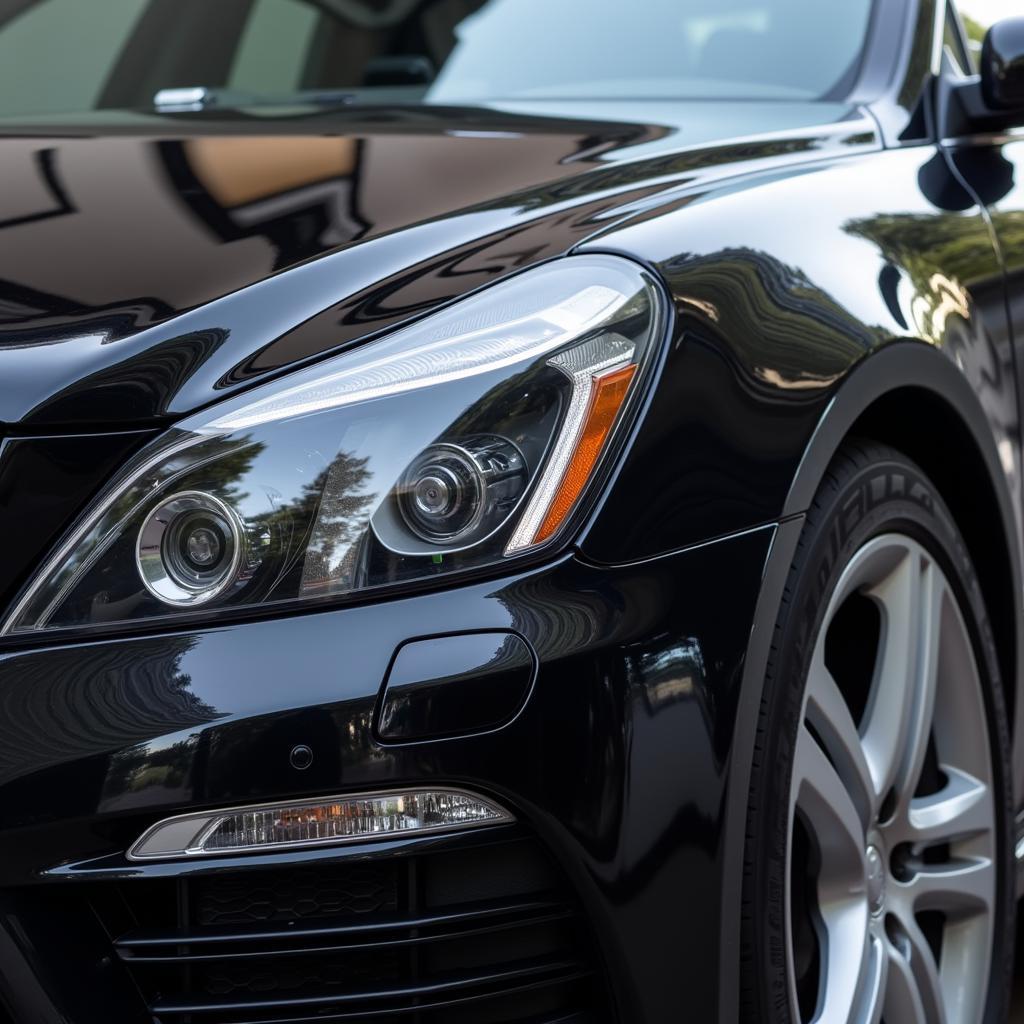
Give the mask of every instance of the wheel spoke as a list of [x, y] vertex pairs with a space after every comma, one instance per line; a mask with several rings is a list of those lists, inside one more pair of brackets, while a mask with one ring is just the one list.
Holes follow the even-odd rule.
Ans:
[[881, 1024], [885, 1006], [884, 1000], [888, 985], [888, 978], [890, 971], [890, 963], [883, 944], [880, 940], [874, 939], [875, 953], [877, 968], [872, 978], [864, 1013], [860, 1019], [866, 1024]]
[[941, 911], [951, 917], [967, 917], [992, 912], [996, 886], [996, 869], [993, 861], [985, 857], [956, 859], [941, 865], [918, 865], [916, 872], [908, 882], [895, 884], [896, 894], [915, 913], [932, 910]]
[[800, 814], [819, 851], [821, 865], [817, 880], [817, 903], [821, 926], [827, 934], [822, 944], [825, 960], [821, 977], [824, 988], [819, 1021], [831, 1024], [860, 1024], [871, 1021], [870, 1015], [860, 1010], [868, 999], [873, 1006], [879, 999], [865, 994], [877, 969], [868, 927], [864, 864], [865, 848], [864, 829], [857, 810], [840, 777], [810, 730], [803, 724], [798, 733], [792, 790], [793, 814]]
[[883, 611], [883, 640], [878, 670], [862, 730], [865, 753], [876, 794], [886, 795], [894, 786], [904, 809], [915, 789], [927, 751], [936, 689], [939, 609], [943, 585], [939, 572], [916, 551], [907, 551], [887, 576], [867, 593], [880, 603]]
[[838, 685], [824, 663], [823, 644], [819, 643], [812, 666], [808, 683], [806, 716], [809, 723], [821, 740], [857, 810], [862, 825], [865, 829], [877, 812], [881, 796], [876, 794], [870, 770], [856, 724]]
[[888, 970], [884, 1000], [884, 1014], [887, 1020], [901, 1022], [901, 1024], [929, 1024], [913, 972], [909, 963], [900, 951], [890, 944], [887, 949]]
[[[882, 942], [859, 926], [854, 914], [850, 913], [843, 927], [833, 927], [830, 931], [830, 941], [827, 952], [828, 960], [824, 974], [824, 992], [814, 1024], [878, 1024], [882, 1019], [889, 967], [888, 958]], [[848, 954], [855, 934], [861, 938], [863, 951], [859, 962]]]
[[889, 961], [883, 942], [874, 936], [870, 936], [868, 968], [863, 979], [860, 998], [851, 1019], [854, 1024], [880, 1024], [884, 1010], [884, 1000], [888, 982]]
[[928, 1024], [946, 1024], [947, 1016], [938, 966], [930, 946], [913, 916], [900, 914], [890, 940], [890, 966], [888, 987], [893, 999], [920, 1015], [904, 1017], [890, 1010], [887, 1000], [885, 1017], [894, 1021], [922, 1021]]
[[989, 787], [965, 772], [945, 766], [943, 770], [948, 783], [938, 793], [913, 799], [910, 804], [906, 829], [899, 838], [921, 847], [971, 838], [992, 831], [993, 811]]
[[907, 702], [911, 705], [904, 757], [897, 770], [895, 782], [897, 797], [897, 816], [905, 817], [921, 779], [931, 737], [937, 695], [943, 603], [946, 599], [947, 586], [942, 575], [933, 563], [922, 560], [919, 585], [919, 605], [916, 636], [917, 658], [908, 668]]
[[863, 892], [864, 857], [865, 847], [864, 831], [856, 808], [842, 781], [815, 738], [805, 725], [799, 731], [794, 763], [793, 798], [795, 806], [803, 815], [820, 850], [823, 864], [821, 878], [822, 898], [834, 894], [837, 899], [849, 899], [853, 891]]

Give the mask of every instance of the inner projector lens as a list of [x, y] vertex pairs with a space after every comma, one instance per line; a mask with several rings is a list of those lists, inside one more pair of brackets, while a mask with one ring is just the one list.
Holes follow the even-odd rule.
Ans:
[[218, 530], [203, 526], [198, 526], [188, 536], [186, 542], [187, 557], [190, 563], [199, 570], [204, 569], [219, 562], [224, 549], [223, 536]]
[[150, 828], [129, 851], [130, 860], [252, 852], [311, 845], [373, 840], [446, 830], [456, 830], [514, 821], [512, 815], [493, 801], [459, 790], [416, 790], [403, 792], [381, 793], [208, 812], [168, 819]]
[[391, 501], [380, 506], [372, 523], [377, 535], [393, 553], [420, 554], [442, 547], [450, 551], [463, 549], [478, 543], [499, 527], [513, 511], [526, 489], [529, 474], [523, 454], [515, 443], [499, 435], [473, 435], [456, 442], [440, 442], [423, 451], [411, 464], [397, 484]]
[[162, 540], [162, 557], [169, 574], [184, 588], [206, 588], [219, 582], [230, 559], [235, 545], [231, 523], [218, 513], [201, 510], [181, 513], [170, 522]]
[[482, 515], [485, 484], [482, 472], [470, 453], [455, 445], [442, 445], [434, 447], [421, 455], [408, 470], [400, 488], [400, 507], [406, 523], [416, 536], [433, 543], [444, 543], [471, 530]]
[[179, 605], [202, 603], [222, 594], [235, 580], [242, 555], [243, 533], [237, 516], [215, 496], [200, 492], [184, 492], [167, 499], [148, 516], [140, 531], [137, 550], [138, 569], [148, 590], [165, 603]]

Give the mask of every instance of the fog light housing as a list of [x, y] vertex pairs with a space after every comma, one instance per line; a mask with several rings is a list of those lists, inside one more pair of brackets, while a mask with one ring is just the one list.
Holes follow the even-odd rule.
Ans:
[[149, 828], [127, 853], [130, 860], [236, 854], [375, 840], [512, 822], [514, 816], [491, 800], [464, 791], [449, 789], [420, 789], [259, 805], [179, 816], [161, 821]]

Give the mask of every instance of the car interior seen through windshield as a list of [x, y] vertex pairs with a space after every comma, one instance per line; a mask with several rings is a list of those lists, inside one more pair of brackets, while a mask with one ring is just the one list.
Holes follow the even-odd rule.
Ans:
[[783, 100], [843, 98], [856, 78], [870, 20], [871, 0], [807, 3], [802, 0], [636, 0], [595, 9], [592, 0], [271, 0], [105, 0], [102, 4], [70, 0], [0, 0], [0, 116], [64, 114], [100, 109], [149, 110], [181, 90], [218, 90], [238, 105], [293, 102], [470, 104], [506, 100], [733, 98]]

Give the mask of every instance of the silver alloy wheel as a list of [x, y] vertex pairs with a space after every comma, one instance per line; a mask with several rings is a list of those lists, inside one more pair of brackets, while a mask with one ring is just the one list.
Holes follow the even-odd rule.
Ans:
[[[791, 888], [787, 901], [788, 977], [794, 1019], [837, 1024], [981, 1024], [990, 972], [997, 881], [992, 759], [982, 685], [966, 624], [947, 578], [926, 550], [908, 537], [891, 533], [868, 542], [851, 560], [831, 597], [813, 654], [796, 743], [790, 801], [787, 877]], [[826, 662], [826, 636], [838, 612], [854, 593], [874, 600], [881, 623], [874, 673], [859, 724]], [[795, 869], [813, 872], [807, 884], [814, 898], [810, 916], [817, 943], [816, 1006], [800, 1018], [794, 941]], [[814, 851], [808, 865], [792, 862], [797, 823]], [[941, 929], [939, 958], [920, 923], [923, 913]], [[938, 765], [937, 785], [921, 787], [926, 759]]]

